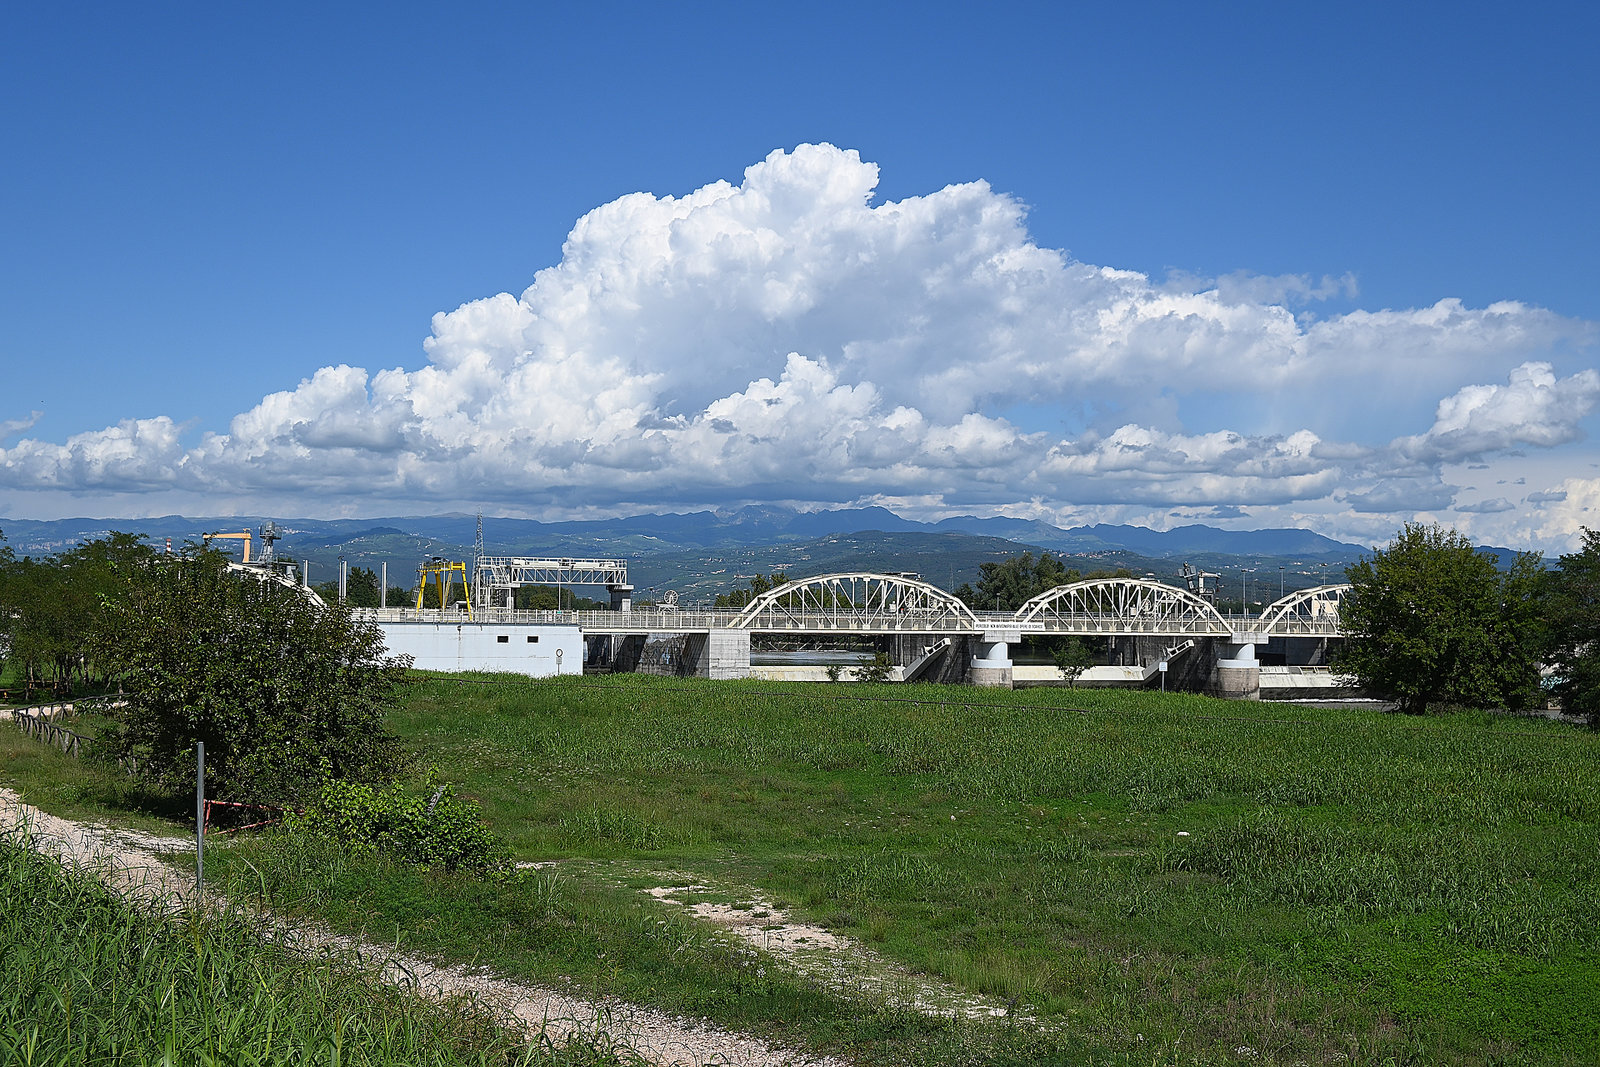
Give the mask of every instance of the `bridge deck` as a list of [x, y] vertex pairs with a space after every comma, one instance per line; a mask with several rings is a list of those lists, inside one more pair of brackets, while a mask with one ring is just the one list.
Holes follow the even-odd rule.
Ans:
[[1012, 612], [977, 612], [971, 621], [948, 615], [921, 618], [914, 614], [855, 616], [845, 613], [790, 613], [779, 617], [769, 616], [739, 624], [741, 611], [521, 611], [499, 608], [476, 610], [470, 618], [464, 610], [404, 608], [358, 609], [359, 616], [388, 623], [503, 624], [575, 626], [590, 634], [690, 633], [741, 627], [755, 633], [890, 635], [894, 634], [997, 635], [1007, 640], [1026, 635], [1206, 637], [1261, 642], [1270, 637], [1341, 637], [1337, 617], [1280, 617], [1269, 621], [1253, 615], [1227, 615], [1212, 619], [1128, 617], [1102, 613], [1054, 614], [1021, 622]]

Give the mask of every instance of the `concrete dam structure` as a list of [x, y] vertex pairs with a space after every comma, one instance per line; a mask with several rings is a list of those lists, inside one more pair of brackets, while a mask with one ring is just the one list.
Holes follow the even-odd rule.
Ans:
[[[538, 677], [594, 671], [645, 671], [724, 679], [752, 677], [752, 636], [869, 642], [889, 655], [891, 680], [956, 682], [1003, 687], [1046, 683], [1054, 668], [1018, 667], [1010, 654], [1026, 637], [1069, 636], [1106, 639], [1113, 662], [1084, 674], [1086, 684], [1156, 684], [1245, 699], [1259, 697], [1265, 676], [1303, 679], [1303, 689], [1322, 688], [1330, 642], [1342, 638], [1338, 608], [1347, 585], [1324, 585], [1287, 595], [1257, 615], [1223, 615], [1207, 600], [1175, 586], [1145, 579], [1113, 578], [1070, 583], [1042, 593], [1014, 612], [975, 612], [957, 597], [913, 576], [864, 572], [828, 574], [789, 582], [759, 594], [739, 610], [687, 611], [665, 608], [633, 609], [625, 577], [614, 568], [600, 569], [613, 594], [611, 611], [517, 611], [506, 602], [440, 607], [361, 610], [382, 628], [391, 651], [410, 654], [425, 669], [511, 671]], [[503, 589], [517, 577], [503, 564], [492, 572]]]

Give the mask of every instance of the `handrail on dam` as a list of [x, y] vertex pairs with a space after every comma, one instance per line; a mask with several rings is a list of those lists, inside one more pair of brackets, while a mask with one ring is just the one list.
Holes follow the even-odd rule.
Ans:
[[[1347, 585], [1323, 586], [1296, 592], [1268, 606], [1260, 615], [1219, 613], [1213, 606], [1176, 587], [1139, 579], [1103, 579], [1061, 586], [1033, 599], [1016, 612], [975, 612], [927, 584], [889, 575], [830, 575], [795, 583], [784, 598], [766, 594], [740, 609], [606, 611], [517, 610], [503, 607], [477, 608], [471, 616], [457, 608], [417, 608], [355, 609], [357, 616], [377, 622], [464, 625], [520, 624], [576, 627], [588, 633], [687, 633], [729, 629], [755, 633], [1007, 635], [1010, 641], [1025, 635], [1210, 637], [1259, 643], [1271, 637], [1342, 637], [1338, 608]], [[846, 600], [847, 591], [859, 584], [869, 592], [857, 601]]]

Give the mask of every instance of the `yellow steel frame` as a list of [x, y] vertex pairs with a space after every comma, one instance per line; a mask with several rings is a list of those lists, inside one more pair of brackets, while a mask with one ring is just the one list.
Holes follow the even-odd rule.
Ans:
[[455, 575], [460, 574], [467, 611], [468, 620], [473, 618], [469, 584], [467, 580], [465, 564], [461, 562], [435, 562], [422, 565], [416, 606], [418, 611], [423, 610], [425, 594], [429, 578], [432, 577], [439, 592], [439, 607], [442, 612], [449, 605], [449, 594], [453, 587]]
[[251, 563], [252, 547], [252, 534], [248, 531], [238, 533], [222, 533], [224, 532], [202, 534], [203, 542], [208, 545], [212, 540], [219, 539], [243, 540], [243, 563]]

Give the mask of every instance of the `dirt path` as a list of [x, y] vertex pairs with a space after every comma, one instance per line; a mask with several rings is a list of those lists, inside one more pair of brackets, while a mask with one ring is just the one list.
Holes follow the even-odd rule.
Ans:
[[698, 918], [722, 928], [749, 945], [773, 955], [802, 976], [845, 993], [864, 993], [889, 998], [924, 1014], [981, 1019], [1011, 1016], [1028, 1023], [1033, 1019], [998, 1000], [970, 992], [925, 974], [914, 974], [860, 942], [817, 925], [797, 920], [776, 904], [749, 890], [734, 894], [733, 903], [708, 899], [708, 895], [727, 896], [727, 890], [696, 884], [653, 887], [647, 892], [661, 902], [685, 908]]
[[[845, 1060], [819, 1058], [773, 1045], [761, 1039], [621, 1001], [587, 1001], [541, 987], [511, 981], [461, 966], [440, 966], [423, 959], [400, 956], [381, 947], [341, 937], [323, 928], [298, 920], [283, 931], [294, 949], [309, 954], [339, 948], [377, 966], [383, 980], [434, 998], [467, 993], [518, 1018], [532, 1030], [542, 1026], [549, 1037], [559, 1043], [569, 1035], [603, 1033], [658, 1067], [699, 1067], [710, 1064], [753, 1067], [847, 1067]], [[194, 899], [194, 875], [168, 865], [159, 855], [194, 851], [194, 840], [71, 822], [50, 815], [23, 802], [16, 792], [0, 786], [0, 835], [27, 835], [34, 847], [73, 867], [90, 871], [130, 899], [171, 912], [181, 911]]]

